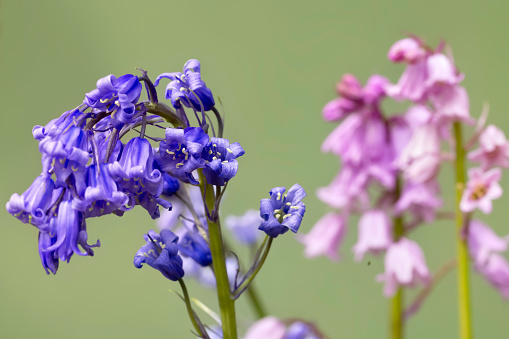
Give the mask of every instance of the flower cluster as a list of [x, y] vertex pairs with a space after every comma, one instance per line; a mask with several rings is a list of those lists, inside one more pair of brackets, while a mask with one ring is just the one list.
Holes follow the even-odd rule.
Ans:
[[[364, 87], [352, 74], [344, 75], [336, 87], [339, 97], [325, 105], [322, 117], [328, 122], [342, 121], [323, 142], [322, 152], [331, 152], [340, 158], [342, 165], [341, 170], [329, 186], [318, 189], [317, 196], [335, 210], [322, 217], [308, 234], [299, 238], [305, 246], [305, 256], [310, 257], [325, 255], [334, 260], [339, 259], [338, 250], [344, 237], [349, 217], [359, 213], [358, 240], [353, 249], [357, 261], [362, 260], [367, 253], [378, 254], [385, 253], [385, 272], [376, 279], [385, 282], [385, 295], [390, 297], [402, 286], [426, 285], [431, 278], [422, 249], [417, 243], [409, 238], [408, 232], [420, 224], [434, 222], [442, 202], [437, 178], [443, 161], [455, 158], [442, 150], [442, 144], [455, 144], [451, 131], [461, 124], [473, 125], [476, 121], [470, 117], [468, 95], [461, 83], [465, 76], [456, 67], [451, 57], [444, 53], [442, 44], [435, 50], [416, 37], [409, 37], [396, 42], [388, 51], [389, 61], [405, 65], [404, 71], [395, 85], [380, 75], [371, 76]], [[493, 125], [483, 127], [484, 116], [477, 125], [474, 137], [464, 148], [468, 149], [478, 139], [481, 147], [468, 153], [468, 159], [481, 165], [470, 169], [460, 206], [463, 213], [471, 213], [477, 209], [490, 214], [493, 201], [503, 194], [498, 182], [502, 173], [498, 167], [509, 167], [509, 144], [503, 132]], [[465, 233], [470, 243], [470, 251], [478, 270], [506, 296], [509, 292], [509, 265], [498, 253], [506, 250], [506, 241], [478, 222], [472, 222]], [[386, 98], [408, 102], [409, 106], [405, 113], [388, 115], [381, 111], [381, 101]], [[378, 188], [376, 197], [372, 187]], [[484, 260], [476, 260], [480, 254]]]

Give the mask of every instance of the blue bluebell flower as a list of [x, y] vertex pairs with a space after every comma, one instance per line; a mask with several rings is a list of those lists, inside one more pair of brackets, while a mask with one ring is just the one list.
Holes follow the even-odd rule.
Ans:
[[315, 333], [314, 327], [309, 324], [300, 321], [296, 321], [288, 327], [283, 339], [318, 339], [322, 338]]
[[52, 197], [54, 189], [54, 181], [47, 175], [43, 174], [36, 178], [32, 184], [21, 196], [16, 193], [12, 194], [10, 199], [6, 206], [7, 211], [12, 215], [24, 223], [30, 223], [36, 226], [43, 226], [46, 222], [46, 214], [52, 202]]
[[236, 240], [240, 243], [247, 246], [251, 245], [256, 244], [259, 239], [261, 234], [258, 230], [258, 227], [262, 224], [263, 220], [260, 216], [259, 211], [255, 210], [249, 210], [241, 216], [236, 216], [230, 215], [225, 218], [225, 224], [232, 233]]
[[180, 181], [166, 173], [164, 173], [163, 176], [164, 183], [163, 187], [163, 191], [162, 194], [166, 196], [171, 196], [173, 195], [179, 190], [180, 186]]
[[303, 218], [305, 211], [305, 205], [301, 201], [306, 195], [306, 193], [300, 185], [294, 184], [285, 195], [286, 187], [279, 187], [273, 188], [270, 192], [270, 198], [261, 200], [260, 205], [260, 215], [264, 220], [258, 228], [263, 231], [268, 235], [274, 238], [281, 234], [286, 233], [289, 228], [292, 232], [297, 233]]
[[58, 256], [56, 251], [51, 251], [43, 250], [50, 247], [55, 244], [56, 240], [56, 236], [51, 237], [49, 233], [40, 231], [38, 239], [39, 243], [39, 254], [43, 267], [47, 274], [56, 274], [59, 265], [59, 261]]
[[179, 240], [178, 245], [179, 250], [182, 254], [195, 260], [199, 265], [204, 266], [209, 266], [212, 262], [212, 257], [211, 252], [209, 246], [197, 230], [193, 230], [185, 233], [183, 237]]
[[53, 138], [61, 134], [72, 125], [79, 127], [83, 127], [85, 123], [85, 119], [77, 119], [83, 116], [83, 112], [78, 109], [68, 111], [64, 112], [60, 117], [52, 120], [44, 126], [35, 125], [32, 132], [34, 138], [39, 141], [47, 137]]
[[230, 145], [228, 139], [218, 138], [213, 137], [204, 149], [203, 152], [203, 158], [207, 161], [203, 171], [208, 183], [215, 185], [224, 186], [229, 180], [235, 176], [238, 170], [238, 163], [236, 159], [244, 154], [245, 152], [238, 142], [231, 144]]
[[131, 120], [136, 113], [136, 106], [141, 94], [142, 86], [137, 76], [130, 74], [126, 74], [118, 78], [111, 74], [102, 78], [97, 81], [97, 88], [86, 94], [83, 103], [92, 108], [104, 111], [113, 112], [111, 116], [111, 122], [114, 127], [118, 129]]
[[140, 137], [135, 137], [130, 140], [124, 148], [119, 161], [112, 163], [109, 169], [112, 178], [118, 183], [119, 187], [134, 194], [140, 194], [144, 192], [148, 192], [158, 197], [162, 193], [163, 187], [163, 177], [161, 171], [153, 167], [154, 159], [153, 155], [154, 151], [149, 141]]
[[[85, 219], [82, 212], [76, 210], [73, 206], [72, 200], [65, 200], [60, 203], [56, 216], [51, 218], [49, 225], [49, 235], [55, 235], [56, 239], [52, 239], [51, 242], [44, 238], [40, 251], [49, 253], [54, 252], [54, 255], [62, 261], [69, 261], [73, 254], [77, 254], [83, 256], [93, 256], [94, 254], [92, 247], [100, 247], [100, 241], [93, 245], [87, 243], [88, 236], [87, 236]], [[82, 247], [84, 251], [82, 252], [78, 245]]]
[[75, 208], [80, 211], [84, 212], [85, 217], [94, 217], [112, 213], [113, 213], [119, 210], [122, 212], [130, 208], [126, 207], [129, 201], [129, 200], [127, 195], [119, 190], [117, 184], [111, 176], [109, 172], [110, 165], [106, 164], [92, 165], [88, 166], [86, 180], [87, 186], [85, 191], [83, 197], [79, 199], [75, 199], [73, 203]]
[[157, 270], [158, 270], [167, 278], [173, 281], [176, 281], [182, 278], [184, 274], [182, 258], [179, 256], [177, 244], [179, 238], [174, 233], [169, 230], [162, 230], [159, 235], [151, 229], [148, 233], [144, 235], [144, 238], [147, 243], [138, 250], [133, 261], [135, 267], [140, 268], [145, 263]]
[[179, 72], [169, 73], [163, 73], [156, 78], [154, 85], [157, 86], [162, 78], [167, 78], [172, 81], [166, 86], [165, 97], [170, 100], [173, 106], [177, 109], [182, 107], [182, 103], [186, 107], [190, 108], [192, 107], [198, 111], [202, 110], [207, 111], [211, 110], [215, 103], [211, 90], [207, 88], [205, 82], [201, 80], [201, 69], [200, 62], [195, 59], [190, 59], [184, 66], [184, 74]]
[[166, 128], [165, 140], [161, 142], [158, 155], [156, 158], [161, 169], [176, 178], [184, 182], [197, 185], [200, 183], [193, 177], [192, 172], [197, 169], [201, 168], [205, 165], [205, 161], [202, 157], [203, 148], [207, 145], [209, 138], [202, 128], [198, 127], [191, 127], [183, 129]]

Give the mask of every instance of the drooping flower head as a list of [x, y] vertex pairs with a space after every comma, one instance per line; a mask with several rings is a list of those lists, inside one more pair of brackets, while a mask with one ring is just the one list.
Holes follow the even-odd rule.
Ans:
[[178, 248], [180, 253], [195, 260], [199, 265], [204, 266], [209, 266], [212, 262], [212, 257], [210, 249], [208, 244], [198, 232], [197, 230], [190, 230], [185, 233], [178, 242]]
[[374, 209], [364, 213], [359, 221], [358, 234], [359, 232], [358, 240], [353, 249], [355, 254], [355, 258], [358, 262], [363, 259], [365, 253], [370, 252], [377, 254], [386, 249], [392, 244], [392, 234], [393, 226], [386, 213], [381, 210]]
[[204, 167], [206, 161], [202, 157], [203, 148], [208, 144], [209, 138], [202, 128], [198, 127], [189, 127], [185, 129], [166, 128], [165, 140], [161, 142], [158, 156], [156, 158], [161, 169], [176, 178], [184, 182], [198, 185], [198, 181], [193, 176], [192, 172], [197, 169]]
[[385, 296], [390, 297], [394, 295], [400, 286], [407, 286], [412, 287], [418, 283], [427, 284], [430, 278], [430, 274], [426, 264], [424, 255], [421, 249], [417, 243], [406, 238], [402, 238], [397, 242], [392, 244], [387, 250], [384, 262], [385, 266], [385, 273], [378, 275], [377, 280], [381, 282], [385, 282], [384, 292]]
[[165, 95], [166, 99], [169, 99], [174, 107], [178, 109], [183, 105], [189, 108], [193, 108], [198, 111], [202, 110], [207, 111], [211, 110], [215, 103], [211, 90], [207, 88], [205, 83], [201, 78], [201, 66], [199, 61], [195, 59], [191, 59], [184, 64], [183, 74], [179, 72], [160, 74], [156, 79], [153, 85], [157, 86], [162, 78], [167, 78], [172, 81], [167, 85]]
[[142, 267], [144, 263], [159, 271], [167, 278], [173, 281], [176, 281], [182, 278], [184, 274], [182, 258], [178, 254], [178, 248], [177, 243], [179, 238], [174, 233], [169, 230], [162, 230], [159, 235], [151, 229], [147, 234], [144, 235], [144, 238], [147, 243], [138, 250], [134, 258], [134, 266], [138, 268]]
[[299, 238], [299, 241], [304, 244], [305, 248], [304, 255], [308, 258], [324, 255], [335, 261], [339, 260], [338, 249], [343, 240], [346, 233], [346, 216], [334, 213], [328, 213], [319, 220], [313, 227], [309, 233]]
[[473, 161], [480, 162], [483, 169], [486, 170], [497, 166], [507, 168], [509, 167], [509, 143], [507, 140], [503, 131], [493, 125], [489, 125], [480, 135], [479, 140], [480, 148], [473, 151], [468, 154], [469, 160]]
[[509, 239], [505, 239], [500, 237], [488, 226], [477, 220], [472, 220], [469, 225], [468, 230], [468, 248], [471, 256], [477, 265], [485, 265], [492, 254], [505, 252], [508, 248]]
[[210, 141], [203, 150], [203, 157], [206, 162], [203, 172], [209, 184], [223, 186], [236, 175], [238, 168], [238, 163], [236, 159], [244, 154], [245, 152], [238, 142], [231, 144], [229, 143], [228, 139], [218, 138], [212, 137]]
[[274, 188], [269, 192], [270, 198], [261, 200], [260, 205], [260, 215], [264, 220], [258, 228], [263, 231], [268, 235], [274, 238], [281, 234], [285, 233], [290, 229], [296, 234], [298, 230], [305, 212], [305, 204], [301, 201], [306, 195], [306, 191], [298, 184], [294, 184], [285, 195], [286, 187], [278, 187]]

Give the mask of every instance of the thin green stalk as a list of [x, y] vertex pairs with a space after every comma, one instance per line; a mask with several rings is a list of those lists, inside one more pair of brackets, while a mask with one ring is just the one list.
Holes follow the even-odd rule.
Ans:
[[[404, 336], [404, 323], [403, 316], [404, 306], [403, 308], [404, 300], [404, 292], [402, 287], [399, 287], [396, 293], [391, 300], [391, 339], [402, 339]], [[403, 219], [401, 215], [394, 218], [394, 232], [394, 240], [397, 241], [404, 235], [404, 228]], [[395, 194], [395, 199], [399, 199], [401, 192], [401, 181], [398, 177], [396, 181]]]
[[195, 314], [193, 310], [190, 302], [190, 298], [185, 284], [183, 280], [181, 279], [178, 280], [182, 289], [184, 295], [184, 299], [188, 313], [190, 319], [195, 329], [200, 336], [200, 337], [204, 337], [204, 335], [196, 319]]
[[[214, 273], [216, 279], [217, 293], [220, 310], [223, 334], [223, 339], [237, 339], [237, 330], [235, 309], [234, 300], [232, 299], [225, 261], [225, 254], [219, 221], [215, 222], [208, 219], [209, 240], [212, 257]], [[201, 171], [199, 171], [202, 189], [206, 189], [206, 202], [211, 213], [215, 203], [215, 199], [212, 186], [207, 183]]]
[[465, 184], [465, 151], [463, 144], [462, 130], [459, 122], [455, 122], [453, 127], [456, 146], [456, 159], [455, 163], [456, 185], [456, 216], [457, 238], [458, 274], [458, 297], [460, 336], [461, 339], [472, 339], [471, 312], [469, 272], [469, 260], [467, 239], [464, 235], [464, 230], [465, 222], [463, 214], [459, 207]]

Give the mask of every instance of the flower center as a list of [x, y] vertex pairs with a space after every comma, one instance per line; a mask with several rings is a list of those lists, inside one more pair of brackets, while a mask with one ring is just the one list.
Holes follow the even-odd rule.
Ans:
[[488, 188], [484, 184], [480, 183], [476, 183], [470, 196], [471, 199], [474, 200], [478, 200], [485, 196], [487, 193]]

